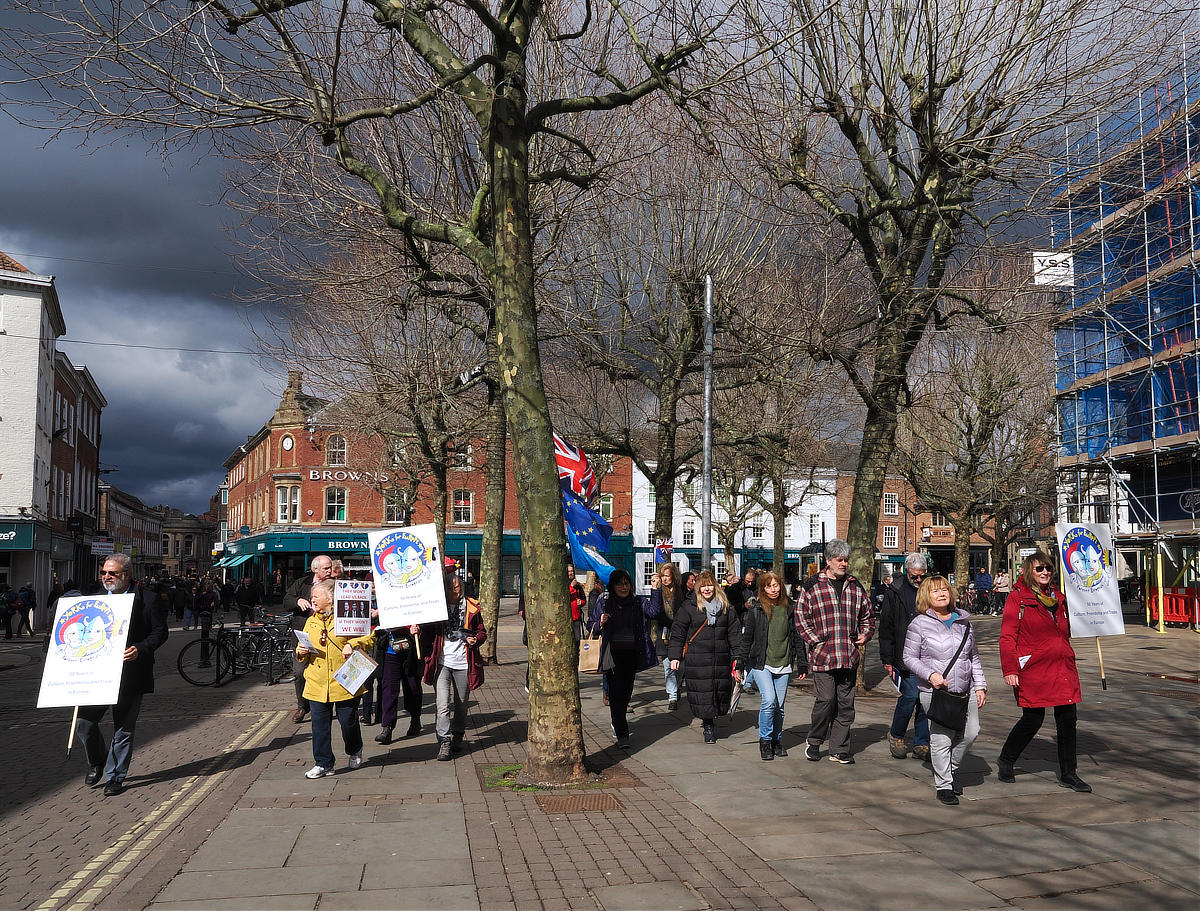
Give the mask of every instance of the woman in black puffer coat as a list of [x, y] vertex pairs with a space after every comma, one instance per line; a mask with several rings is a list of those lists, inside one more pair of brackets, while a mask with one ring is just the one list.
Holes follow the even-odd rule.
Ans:
[[689, 705], [694, 717], [701, 719], [705, 743], [715, 743], [715, 717], [728, 713], [733, 689], [732, 663], [741, 639], [740, 621], [730, 607], [723, 591], [718, 587], [712, 574], [705, 571], [698, 577], [694, 592], [688, 596], [676, 614], [671, 630], [668, 655], [673, 671], [683, 664]]

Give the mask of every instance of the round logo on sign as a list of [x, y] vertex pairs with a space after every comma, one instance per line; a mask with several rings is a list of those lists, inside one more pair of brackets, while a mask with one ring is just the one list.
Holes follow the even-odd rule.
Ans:
[[1077, 589], [1082, 592], [1092, 592], [1102, 587], [1106, 582], [1106, 575], [1111, 569], [1111, 558], [1105, 552], [1099, 540], [1093, 532], [1086, 528], [1077, 526], [1070, 529], [1063, 539], [1061, 550], [1062, 560], [1068, 576]]
[[435, 571], [436, 548], [427, 548], [418, 536], [406, 531], [397, 531], [384, 536], [373, 549], [372, 558], [376, 578], [392, 588], [404, 587], [420, 579], [425, 573]]
[[77, 662], [88, 661], [106, 653], [114, 634], [115, 620], [114, 614], [107, 604], [100, 600], [85, 600], [77, 603], [59, 619], [53, 632], [53, 640], [56, 651], [64, 659]]

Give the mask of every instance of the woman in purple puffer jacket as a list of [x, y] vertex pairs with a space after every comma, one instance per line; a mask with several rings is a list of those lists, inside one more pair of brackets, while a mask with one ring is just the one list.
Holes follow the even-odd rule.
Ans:
[[[979, 711], [986, 703], [986, 682], [973, 631], [966, 612], [955, 608], [957, 595], [944, 577], [933, 574], [922, 583], [916, 597], [917, 616], [909, 624], [903, 650], [903, 661], [908, 670], [917, 677], [922, 707], [928, 712], [933, 690], [943, 688], [955, 693], [974, 693], [974, 698], [968, 698], [966, 726], [963, 731], [953, 730], [930, 720], [930, 755], [938, 801], [947, 805], [957, 805], [962, 790], [954, 774], [979, 731]], [[954, 663], [949, 665], [962, 644], [962, 649]]]

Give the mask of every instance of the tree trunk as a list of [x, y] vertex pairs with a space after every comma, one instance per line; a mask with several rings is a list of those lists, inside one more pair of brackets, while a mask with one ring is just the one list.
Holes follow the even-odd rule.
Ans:
[[670, 538], [672, 534], [675, 487], [678, 471], [676, 460], [677, 406], [678, 397], [673, 383], [667, 383], [659, 400], [659, 409], [655, 476], [651, 479], [656, 495], [654, 527], [654, 538]]
[[970, 547], [970, 541], [973, 525], [970, 519], [952, 522], [955, 533], [954, 564], [954, 572], [958, 591], [962, 594], [971, 583], [969, 559]]
[[786, 489], [782, 480], [777, 477], [771, 480], [773, 494], [770, 512], [773, 525], [773, 571], [783, 580], [785, 576], [786, 555], [785, 550], [785, 526], [789, 510], [786, 500]]
[[650, 543], [652, 548], [655, 544], [657, 538], [670, 538], [672, 533], [675, 484], [674, 472], [669, 470], [664, 471], [660, 465], [651, 481], [655, 492], [655, 505], [654, 534]]
[[560, 785], [585, 779], [583, 739], [574, 646], [565, 573], [566, 541], [549, 412], [541, 375], [534, 294], [533, 252], [529, 203], [528, 142], [525, 123], [527, 103], [525, 57], [535, 10], [515, 5], [508, 10], [513, 19], [509, 36], [497, 40], [494, 80], [495, 99], [489, 123], [493, 230], [492, 235], [495, 264], [493, 279], [500, 374], [510, 437], [520, 518], [530, 670], [530, 699], [525, 774], [534, 781]]
[[506, 491], [506, 421], [501, 390], [489, 383], [489, 409], [486, 454], [487, 478], [485, 496], [485, 518], [481, 547], [479, 600], [487, 638], [480, 650], [485, 663], [497, 664], [497, 628], [501, 594], [502, 548]]
[[[439, 553], [439, 561], [446, 556], [446, 529], [448, 505], [448, 481], [446, 469], [446, 459], [444, 458], [440, 466], [436, 465], [431, 466], [434, 484], [434, 514]], [[445, 455], [445, 447], [443, 446], [443, 452]]]

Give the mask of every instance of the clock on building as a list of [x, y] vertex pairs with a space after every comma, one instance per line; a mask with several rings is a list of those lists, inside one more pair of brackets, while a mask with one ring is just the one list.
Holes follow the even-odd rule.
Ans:
[[281, 444], [284, 451], [291, 451], [294, 445], [293, 440], [290, 436], [285, 436], [282, 441]]

